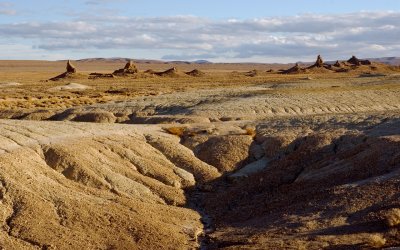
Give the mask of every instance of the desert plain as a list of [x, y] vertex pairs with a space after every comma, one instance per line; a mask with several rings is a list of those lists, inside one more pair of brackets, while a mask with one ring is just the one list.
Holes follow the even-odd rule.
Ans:
[[124, 59], [93, 59], [70, 62], [75, 68], [65, 71], [66, 61], [0, 61], [0, 249], [355, 249], [392, 248], [400, 245], [400, 67], [352, 58], [334, 63], [324, 63], [321, 57], [309, 65], [225, 64], [141, 61], [129, 63]]

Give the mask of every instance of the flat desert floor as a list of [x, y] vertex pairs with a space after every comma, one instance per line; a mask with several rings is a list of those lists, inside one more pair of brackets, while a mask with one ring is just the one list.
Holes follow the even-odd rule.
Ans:
[[[125, 61], [94, 60], [74, 62], [78, 72], [56, 81], [49, 80], [65, 71], [65, 62], [15, 61], [0, 61], [0, 249], [364, 249], [397, 247], [400, 242], [400, 68], [382, 66], [348, 66], [352, 70], [332, 71], [324, 68], [304, 70], [289, 75], [277, 72], [283, 65], [245, 64], [165, 64], [150, 62], [137, 64], [139, 73], [121, 76], [110, 75], [113, 71], [124, 67]], [[198, 68], [194, 77], [186, 73]]]

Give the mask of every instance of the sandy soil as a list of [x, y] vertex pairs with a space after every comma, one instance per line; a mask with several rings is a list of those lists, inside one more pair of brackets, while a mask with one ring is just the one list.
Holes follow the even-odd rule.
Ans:
[[[88, 79], [88, 74], [100, 68], [104, 74], [123, 67], [123, 63], [78, 62], [79, 75], [56, 82], [46, 80], [63, 72], [66, 62], [0, 62], [0, 249], [310, 249], [365, 249], [400, 246], [400, 236], [400, 76], [398, 72], [385, 70], [378, 74], [366, 74], [361, 71], [346, 73], [314, 73], [287, 75], [266, 72], [268, 65], [189, 65], [138, 64], [139, 69], [165, 70], [175, 65], [179, 68], [175, 77], [118, 77], [110, 79]], [[193, 77], [182, 74], [195, 68], [205, 71], [205, 76]], [[256, 67], [258, 72], [249, 76], [249, 71]]]

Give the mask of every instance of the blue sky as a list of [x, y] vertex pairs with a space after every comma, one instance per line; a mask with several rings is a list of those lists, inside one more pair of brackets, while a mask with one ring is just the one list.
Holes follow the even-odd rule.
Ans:
[[310, 0], [283, 0], [279, 1], [255, 0], [239, 1], [217, 0], [188, 1], [184, 0], [153, 1], [105, 0], [66, 0], [54, 1], [46, 0], [26, 1], [18, 0], [14, 1], [0, 0], [0, 59], [47, 59], [52, 60], [70, 58], [75, 59], [89, 57], [125, 57], [176, 60], [188, 60], [207, 59], [213, 61], [226, 61], [289, 62], [314, 58], [316, 54], [321, 53], [329, 60], [356, 54], [362, 57], [389, 56], [400, 56], [398, 41], [400, 34], [400, 1], [396, 0], [326, 0], [322, 1]]

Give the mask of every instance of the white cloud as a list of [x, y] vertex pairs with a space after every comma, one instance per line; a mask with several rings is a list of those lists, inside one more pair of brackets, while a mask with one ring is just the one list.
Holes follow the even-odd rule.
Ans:
[[15, 10], [7, 9], [0, 9], [0, 15], [15, 15], [17, 12]]
[[13, 6], [13, 3], [9, 2], [0, 2], [0, 15], [5, 15], [9, 16], [18, 14], [17, 13], [16, 10], [10, 8]]
[[9, 7], [13, 6], [13, 3], [9, 2], [0, 2], [0, 7]]
[[[100, 54], [105, 50], [123, 50], [132, 49], [153, 51], [160, 51], [159, 58], [172, 59], [203, 59], [224, 58], [228, 60], [235, 60], [242, 59], [248, 61], [254, 58], [263, 58], [267, 61], [278, 58], [294, 61], [312, 58], [317, 54], [323, 54], [327, 59], [345, 58], [353, 54], [363, 57], [384, 56], [395, 56], [400, 54], [400, 49], [397, 44], [400, 36], [400, 13], [394, 12], [361, 12], [352, 14], [330, 15], [304, 15], [300, 16], [267, 18], [247, 20], [232, 19], [226, 20], [213, 20], [191, 16], [162, 17], [146, 18], [132, 18], [124, 16], [85, 16], [73, 21], [63, 22], [19, 23], [6, 23], [0, 24], [0, 36], [17, 41], [30, 41], [30, 45], [50, 53], [56, 53], [70, 51], [98, 50]], [[163, 54], [166, 50], [173, 53]]]
[[84, 2], [86, 3], [84, 4], [93, 5], [99, 5], [108, 3], [121, 2], [126, 2], [126, 0], [89, 0]]
[[28, 60], [32, 59], [47, 60], [56, 60], [62, 58], [66, 58], [68, 57], [64, 54], [60, 53], [56, 53], [38, 49], [32, 48], [32, 46], [17, 44], [0, 44], [0, 53], [1, 59], [5, 59]]

